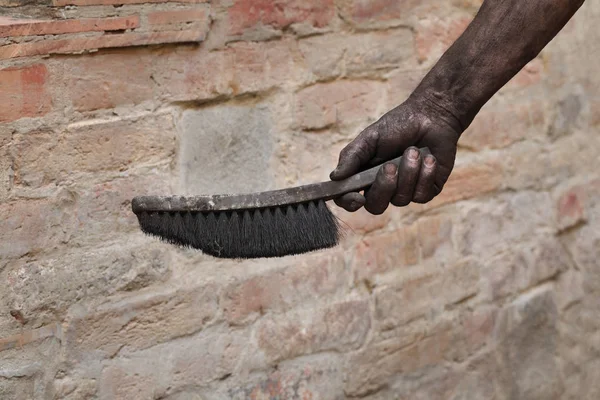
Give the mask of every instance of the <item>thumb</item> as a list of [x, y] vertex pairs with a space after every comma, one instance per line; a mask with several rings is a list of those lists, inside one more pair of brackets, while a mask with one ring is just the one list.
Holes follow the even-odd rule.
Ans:
[[376, 130], [371, 130], [362, 133], [341, 151], [337, 167], [330, 175], [330, 180], [343, 180], [361, 171], [362, 167], [368, 164], [371, 159], [376, 155], [377, 147], [377, 139], [378, 135]]

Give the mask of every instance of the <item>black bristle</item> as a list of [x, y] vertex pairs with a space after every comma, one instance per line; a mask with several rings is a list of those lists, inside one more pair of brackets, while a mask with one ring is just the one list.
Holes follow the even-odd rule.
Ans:
[[339, 242], [341, 233], [339, 221], [333, 214], [324, 201], [317, 201], [304, 204], [293, 205], [279, 208], [202, 213], [198, 212], [141, 212], [137, 214], [141, 229], [144, 233], [155, 236], [171, 244], [196, 249], [214, 257], [235, 259], [270, 258], [301, 254], [336, 246]]

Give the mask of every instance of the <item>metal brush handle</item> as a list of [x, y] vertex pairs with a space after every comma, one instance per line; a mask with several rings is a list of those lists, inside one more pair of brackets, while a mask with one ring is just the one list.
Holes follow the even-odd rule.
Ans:
[[[374, 183], [378, 172], [382, 164], [354, 175], [344, 180], [336, 181], [331, 181], [271, 191], [247, 194], [200, 196], [142, 196], [134, 198], [132, 202], [133, 213], [146, 212], [183, 212], [190, 211], [195, 212], [222, 211], [276, 207], [308, 202], [318, 200], [328, 201], [340, 197], [345, 194], [366, 189]], [[388, 161], [399, 166], [403, 157], [398, 158]]]

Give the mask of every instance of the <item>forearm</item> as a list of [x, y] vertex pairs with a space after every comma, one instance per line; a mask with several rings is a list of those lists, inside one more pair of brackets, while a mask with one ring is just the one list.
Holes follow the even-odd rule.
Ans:
[[583, 4], [585, 0], [485, 0], [477, 15], [462, 35], [448, 50], [415, 90], [413, 96], [431, 102], [449, 112], [458, 121], [461, 130], [466, 129], [486, 102], [529, 62], [537, 56], [541, 51], [559, 32]]

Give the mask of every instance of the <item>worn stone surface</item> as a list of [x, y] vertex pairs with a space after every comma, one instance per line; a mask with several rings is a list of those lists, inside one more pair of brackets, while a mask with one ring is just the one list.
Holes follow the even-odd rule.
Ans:
[[330, 204], [346, 233], [336, 249], [274, 260], [219, 260], [144, 236], [130, 207], [133, 196], [250, 192], [327, 181], [342, 149], [355, 135], [408, 97], [437, 60], [474, 18], [483, 0], [259, 0], [0, 0], [0, 306], [0, 399], [31, 400], [345, 400], [597, 400], [600, 395], [600, 200], [600, 127], [598, 63], [600, 3], [589, 0], [559, 36], [490, 100], [461, 138], [455, 168], [442, 193], [430, 204], [388, 209], [382, 216], [347, 212]]
[[179, 163], [183, 193], [194, 194], [243, 193], [268, 189], [273, 182], [269, 167], [273, 144], [271, 113], [259, 105], [230, 105], [210, 107], [198, 110], [185, 110], [179, 125], [181, 136], [181, 153]]

